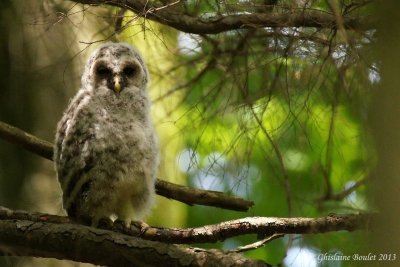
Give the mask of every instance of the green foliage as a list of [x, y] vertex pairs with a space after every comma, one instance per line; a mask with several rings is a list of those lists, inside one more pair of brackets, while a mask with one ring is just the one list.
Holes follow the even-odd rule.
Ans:
[[[181, 61], [192, 60], [192, 65], [185, 71], [187, 82], [195, 81], [185, 93], [183, 108], [188, 110], [186, 115], [177, 122], [184, 128], [190, 126], [190, 131], [185, 131], [186, 152], [180, 155], [190, 161], [185, 170], [192, 185], [246, 197], [255, 201], [255, 207], [246, 214], [201, 207], [189, 208], [189, 225], [197, 226], [245, 216], [295, 216], [310, 217], [325, 216], [331, 212], [336, 213], [368, 210], [363, 187], [352, 193], [335, 200], [334, 196], [368, 176], [374, 161], [368, 132], [365, 126], [369, 91], [373, 84], [369, 77], [370, 64], [356, 61], [365, 50], [362, 44], [355, 49], [341, 42], [339, 37], [329, 32], [304, 32], [308, 37], [304, 39], [297, 38], [298, 33], [288, 29], [278, 32], [264, 28], [264, 32], [247, 30], [230, 32], [203, 39], [200, 43], [201, 50], [194, 55], [181, 53]], [[360, 234], [333, 233], [308, 237], [296, 237], [294, 244], [310, 249], [317, 254], [339, 249], [342, 253], [359, 250], [358, 243], [364, 241]], [[246, 253], [251, 257], [263, 259], [271, 263], [279, 263], [285, 254], [287, 239], [273, 241], [264, 248]], [[219, 244], [223, 249], [255, 242], [255, 237], [246, 236], [225, 241]], [[323, 38], [333, 45], [330, 52], [323, 43], [306, 40], [312, 36]], [[327, 4], [318, 4], [318, 8], [327, 9]], [[348, 238], [356, 241], [349, 244]], [[358, 40], [359, 36], [350, 36]]]

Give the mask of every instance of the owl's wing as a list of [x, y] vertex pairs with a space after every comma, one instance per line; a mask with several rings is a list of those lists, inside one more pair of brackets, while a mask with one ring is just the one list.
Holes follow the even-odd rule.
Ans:
[[56, 164], [58, 171], [58, 165], [60, 162], [62, 155], [64, 142], [67, 137], [68, 128], [71, 127], [72, 121], [76, 114], [80, 105], [81, 105], [82, 101], [86, 96], [87, 94], [82, 93], [78, 93], [70, 102], [68, 107], [64, 113], [60, 121], [58, 122], [57, 127], [55, 143], [53, 159]]
[[85, 181], [85, 173], [89, 172], [93, 165], [93, 159], [88, 148], [93, 139], [93, 134], [90, 119], [90, 107], [86, 98], [91, 97], [84, 91], [79, 93], [72, 101], [58, 124], [56, 136], [54, 159], [56, 166], [58, 178], [63, 191], [63, 197], [64, 207], [67, 211], [69, 216], [76, 217], [76, 205], [78, 205], [79, 195], [88, 189], [89, 181]]

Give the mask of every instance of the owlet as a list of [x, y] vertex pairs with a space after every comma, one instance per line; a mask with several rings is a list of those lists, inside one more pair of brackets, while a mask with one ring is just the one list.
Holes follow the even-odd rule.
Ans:
[[54, 159], [59, 182], [63, 191], [63, 205], [69, 216], [80, 222], [96, 225], [100, 219], [116, 217], [129, 225], [132, 220], [141, 220], [149, 211], [154, 201], [156, 171], [158, 164], [159, 151], [156, 136], [150, 116], [150, 103], [147, 92], [148, 71], [142, 58], [138, 51], [127, 44], [121, 43], [108, 43], [97, 49], [88, 60], [82, 78], [82, 87], [73, 98], [58, 124], [55, 143]]

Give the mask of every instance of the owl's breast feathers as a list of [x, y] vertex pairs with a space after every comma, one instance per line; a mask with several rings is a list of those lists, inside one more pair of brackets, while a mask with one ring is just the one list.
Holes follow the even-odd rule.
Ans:
[[[146, 196], [155, 192], [144, 192], [155, 188], [148, 189], [145, 185], [154, 183], [158, 155], [156, 141], [150, 118], [137, 117], [134, 110], [108, 108], [100, 106], [92, 99], [92, 95], [82, 89], [73, 100], [59, 123], [56, 137], [55, 160], [59, 179], [63, 192], [64, 207], [70, 216], [78, 218], [84, 221], [97, 216], [108, 216], [112, 213], [118, 213], [118, 206], [121, 201], [134, 201], [135, 193], [141, 196], [142, 202], [147, 205]], [[141, 201], [137, 200], [139, 214], [141, 207]]]

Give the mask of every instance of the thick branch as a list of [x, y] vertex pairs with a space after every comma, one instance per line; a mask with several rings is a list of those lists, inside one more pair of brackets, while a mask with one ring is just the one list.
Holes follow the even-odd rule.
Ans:
[[113, 266], [269, 266], [265, 263], [260, 261], [248, 259], [237, 253], [228, 253], [217, 250], [206, 250], [184, 247], [152, 241], [148, 241], [137, 237], [132, 237], [110, 231], [72, 224], [56, 224], [45, 222], [35, 222], [24, 220], [0, 220], [0, 252], [9, 252], [13, 255], [42, 257], [72, 260], [82, 262], [88, 262], [100, 265]]
[[[250, 234], [255, 234], [259, 236], [269, 236], [275, 234], [300, 234], [321, 233], [344, 230], [350, 231], [367, 228], [370, 221], [371, 215], [363, 214], [348, 214], [344, 215], [330, 215], [326, 217], [316, 218], [285, 218], [263, 217], [251, 217], [222, 222], [221, 223], [194, 228], [188, 228], [184, 229], [176, 228], [145, 227], [141, 228], [133, 225], [129, 228], [124, 227], [123, 222], [117, 222], [112, 225], [102, 225], [103, 228], [133, 236], [139, 236], [143, 239], [168, 243], [190, 244], [195, 243], [209, 243], [222, 241], [228, 238], [238, 236]], [[34, 223], [45, 222], [57, 224], [72, 224], [71, 220], [67, 217], [37, 213], [31, 213], [23, 211], [13, 211], [6, 208], [0, 207], [0, 221], [20, 220]]]
[[[105, 4], [129, 9], [139, 15], [169, 26], [181, 31], [189, 33], [202, 34], [214, 34], [232, 30], [247, 28], [280, 27], [305, 27], [328, 28], [336, 28], [337, 21], [334, 15], [323, 11], [302, 9], [294, 9], [289, 12], [275, 13], [256, 13], [250, 14], [243, 12], [239, 14], [231, 15], [218, 15], [206, 18], [202, 17], [196, 17], [183, 13], [179, 13], [169, 6], [163, 6], [152, 1], [144, 0], [70, 0], [77, 3], [98, 5]], [[343, 27], [347, 29], [355, 29], [359, 30], [372, 28], [371, 22], [366, 18], [343, 16]]]
[[[156, 183], [156, 191], [159, 195], [177, 200], [190, 205], [195, 205], [193, 204], [212, 206], [227, 209], [241, 211], [246, 211], [255, 204], [253, 202], [238, 197], [228, 196], [221, 192], [197, 189], [190, 188], [168, 182], [158, 179]], [[40, 139], [22, 130], [0, 121], [0, 137], [10, 142], [18, 145], [26, 149], [31, 152], [50, 160], [52, 160], [53, 150], [53, 145], [49, 142]]]
[[326, 217], [316, 218], [285, 218], [263, 217], [250, 217], [223, 222], [216, 224], [203, 226], [198, 228], [176, 229], [160, 228], [152, 227], [144, 230], [141, 236], [146, 239], [155, 240], [159, 240], [170, 243], [206, 243], [222, 241], [231, 237], [250, 234], [256, 234], [259, 236], [270, 236], [274, 234], [300, 234], [321, 233], [344, 230], [351, 231], [362, 228], [366, 228], [369, 221], [368, 215], [363, 215], [349, 214], [347, 215], [331, 215]]

